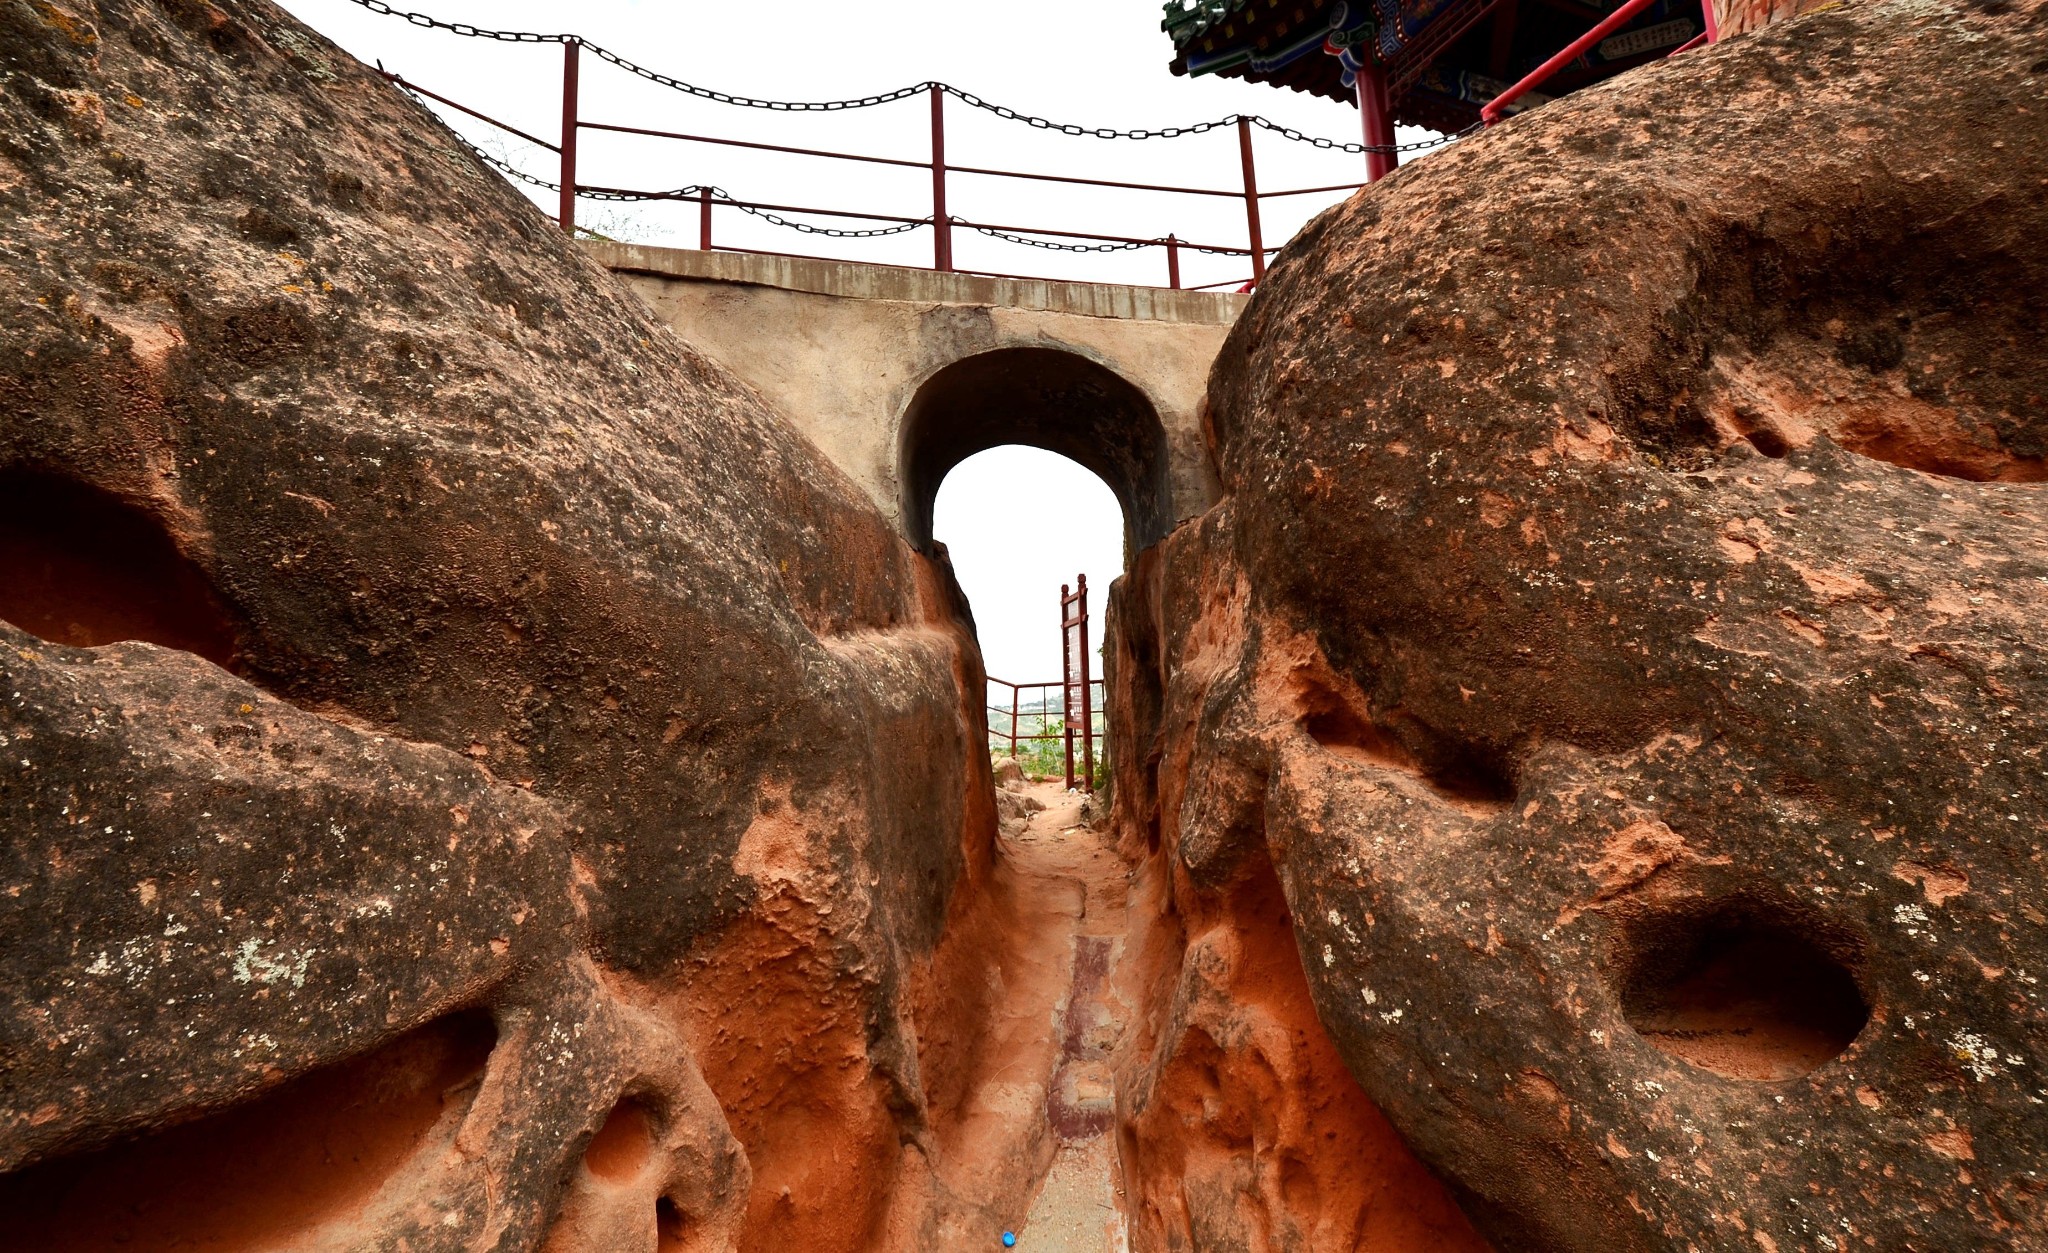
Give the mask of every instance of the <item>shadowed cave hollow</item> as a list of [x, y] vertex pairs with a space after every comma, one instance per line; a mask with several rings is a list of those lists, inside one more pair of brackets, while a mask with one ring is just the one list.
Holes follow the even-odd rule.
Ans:
[[1636, 926], [1628, 940], [1620, 997], [1626, 1020], [1652, 1046], [1691, 1065], [1732, 1079], [1781, 1082], [1807, 1074], [1846, 1052], [1869, 1020], [1870, 1009], [1853, 973], [1854, 939], [1830, 934], [1796, 914], [1735, 901], [1702, 913], [1660, 918]]
[[[0, 1253], [113, 1253], [118, 1250], [175, 1249], [207, 1253], [253, 1253], [293, 1245], [311, 1232], [348, 1221], [374, 1204], [385, 1183], [414, 1164], [423, 1164], [432, 1147], [451, 1143], [478, 1089], [497, 1035], [491, 1017], [483, 1012], [460, 1012], [408, 1033], [365, 1056], [299, 1077], [245, 1104], [137, 1140], [47, 1162], [0, 1178]], [[321, 1247], [346, 1246], [348, 1239], [317, 1240]]]
[[0, 472], [0, 619], [53, 643], [85, 648], [136, 639], [196, 654], [231, 669], [236, 653], [236, 630], [205, 575], [179, 548], [160, 519], [100, 489], [48, 472], [16, 468]]

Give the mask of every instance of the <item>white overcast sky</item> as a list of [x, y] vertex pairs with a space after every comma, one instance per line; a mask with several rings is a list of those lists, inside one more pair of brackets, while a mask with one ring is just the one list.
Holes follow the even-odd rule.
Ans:
[[[653, 70], [724, 92], [785, 100], [855, 98], [934, 78], [1018, 111], [1091, 126], [1149, 128], [1252, 113], [1331, 140], [1358, 140], [1358, 112], [1331, 101], [1235, 80], [1174, 78], [1165, 68], [1172, 52], [1155, 0], [867, 0], [777, 0], [773, 3], [662, 3], [653, 0], [394, 0], [395, 6], [485, 27], [576, 34]], [[942, 486], [934, 522], [973, 606], [990, 674], [1023, 681], [1054, 680], [1059, 672], [1058, 586], [1085, 570], [1097, 601], [1123, 566], [1122, 523], [1109, 489], [1071, 461], [1033, 449], [1003, 447], [968, 460]], [[713, 184], [743, 200], [921, 216], [931, 213], [929, 172], [584, 131], [578, 183], [647, 189]], [[356, 56], [552, 142], [560, 131], [562, 47], [469, 39], [374, 14], [346, 0], [279, 0], [285, 8]], [[580, 71], [583, 120], [923, 161], [929, 158], [930, 110], [924, 98], [842, 113], [789, 114], [737, 108], [686, 96], [633, 77], [585, 51]], [[1192, 137], [1133, 142], [1059, 136], [947, 101], [948, 163], [1229, 190], [1243, 186], [1234, 127]], [[1242, 200], [1083, 188], [958, 174], [948, 181], [950, 214], [1005, 226], [1039, 226], [1243, 246], [1247, 232]], [[1165, 285], [1161, 251], [1083, 255], [1043, 252], [955, 229], [955, 263], [962, 268], [1085, 280]], [[780, 229], [726, 208], [716, 214], [716, 243], [913, 266], [932, 263], [931, 232], [867, 241], [828, 240]], [[1255, 154], [1261, 190], [1331, 185], [1363, 178], [1363, 159], [1257, 132]], [[687, 247], [697, 245], [697, 206], [583, 203], [578, 222], [619, 239]], [[441, 115], [475, 142], [541, 178], [556, 178], [556, 156], [443, 108]], [[1265, 201], [1264, 239], [1276, 246], [1341, 192]], [[1183, 254], [1183, 282], [1191, 285], [1243, 278], [1245, 259]], [[553, 214], [552, 193], [529, 189]], [[1401, 141], [1430, 137], [1403, 129]]]

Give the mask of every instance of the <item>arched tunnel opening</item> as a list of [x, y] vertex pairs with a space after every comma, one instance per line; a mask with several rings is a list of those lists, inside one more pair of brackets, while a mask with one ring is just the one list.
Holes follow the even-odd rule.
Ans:
[[1044, 347], [1011, 347], [980, 353], [945, 366], [927, 379], [910, 401], [901, 424], [901, 484], [904, 525], [912, 542], [929, 551], [933, 543], [933, 510], [940, 485], [955, 466], [975, 454], [1006, 444], [1027, 445], [1065, 456], [1099, 476], [1115, 495], [1124, 513], [1128, 556], [1164, 537], [1174, 524], [1165, 429], [1153, 404], [1138, 387], [1106, 367], [1074, 351]]
[[[1074, 521], [1074, 508], [1092, 492], [1090, 476], [1109, 491], [1121, 516], [1121, 556], [1059, 572], [1060, 599], [1054, 599], [1054, 578], [1042, 577], [1042, 600], [1059, 615], [1048, 617], [1041, 639], [1065, 645], [1050, 667], [1045, 677], [1074, 685], [1081, 664], [1080, 692], [1099, 691], [1111, 625], [1106, 612], [1108, 586], [1145, 548], [1164, 538], [1176, 522], [1166, 432], [1156, 407], [1141, 388], [1101, 363], [1068, 348], [1021, 346], [987, 351], [952, 362], [929, 376], [908, 402], [900, 427], [899, 479], [904, 526], [912, 542], [928, 554], [939, 551], [935, 525], [940, 488], [958, 467], [985, 454], [1005, 458], [1006, 471], [990, 476], [954, 514], [955, 524], [981, 535], [1008, 537], [1009, 562], [1044, 554], [1030, 542], [1032, 527]], [[971, 569], [961, 579], [987, 662], [991, 635], [1020, 638], [1010, 617], [1023, 609], [1024, 579], [982, 579]], [[1028, 683], [1041, 702], [1047, 694], [1039, 675], [998, 674], [1019, 652], [1005, 646], [990, 663], [990, 677], [1008, 680], [1012, 707], [1020, 705], [1017, 681]], [[1098, 552], [1102, 522], [1086, 522], [1066, 540], [1073, 548]], [[1071, 586], [1087, 625], [1074, 632], [1063, 596]], [[1074, 690], [1060, 692], [1063, 720], [1074, 721]], [[1051, 491], [1036, 490], [1029, 481], [1034, 467]], [[1083, 597], [1081, 576], [1068, 583], [1068, 574], [1092, 577], [1093, 588]], [[1002, 601], [1001, 618], [987, 616], [993, 599]], [[1084, 790], [1092, 786], [1093, 770], [1083, 770]], [[1000, 701], [984, 708], [1001, 720]], [[1014, 735], [1008, 742], [1013, 757], [1020, 746]], [[1019, 708], [1007, 715], [1014, 733]], [[957, 577], [960, 554], [949, 553]]]

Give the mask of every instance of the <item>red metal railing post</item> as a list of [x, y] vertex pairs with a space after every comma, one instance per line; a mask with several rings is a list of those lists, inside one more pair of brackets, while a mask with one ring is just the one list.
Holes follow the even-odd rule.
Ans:
[[945, 272], [953, 270], [950, 224], [946, 203], [946, 173], [944, 139], [944, 89], [935, 82], [930, 88], [931, 128], [931, 166], [933, 185], [933, 212], [935, 269]]
[[580, 42], [573, 36], [564, 41], [564, 55], [562, 89], [562, 124], [560, 144], [560, 193], [559, 224], [564, 231], [573, 235], [575, 227], [575, 205], [577, 178], [578, 86]]
[[1069, 586], [1061, 585], [1062, 690], [1063, 738], [1065, 778], [1065, 788], [1070, 791], [1074, 788], [1074, 766], [1073, 755], [1074, 741], [1072, 688], [1073, 658], [1071, 623], [1068, 612], [1071, 601]]
[[700, 250], [713, 251], [712, 218], [712, 201], [710, 188], [701, 186], [698, 190], [700, 205]]
[[1170, 288], [1178, 290], [1181, 286], [1179, 262], [1179, 246], [1175, 235], [1171, 233], [1166, 238], [1166, 249], [1169, 283]]
[[1083, 572], [1077, 576], [1078, 615], [1081, 622], [1079, 632], [1081, 643], [1080, 670], [1083, 753], [1083, 791], [1090, 793], [1094, 791], [1093, 712], [1090, 654], [1090, 633], [1088, 624], [1086, 576]]
[[1262, 279], [1265, 267], [1260, 220], [1259, 196], [1257, 190], [1250, 120], [1240, 115], [1237, 121], [1238, 127], [1253, 281]]
[[1016, 758], [1018, 750], [1018, 734], [1019, 704], [1020, 699], [1018, 686], [1012, 684], [1012, 701], [1010, 731], [1010, 757]]

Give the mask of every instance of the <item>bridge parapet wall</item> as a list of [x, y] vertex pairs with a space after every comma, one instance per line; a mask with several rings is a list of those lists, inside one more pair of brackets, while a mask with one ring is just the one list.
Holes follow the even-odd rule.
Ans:
[[[924, 384], [952, 364], [1001, 349], [1032, 348], [1064, 351], [1099, 365], [1140, 390], [1155, 412], [1165, 435], [1168, 523], [1196, 515], [1215, 499], [1215, 481], [1204, 451], [1200, 413], [1209, 367], [1247, 297], [1234, 294], [1000, 278], [760, 254], [709, 252], [593, 241], [584, 245], [592, 257], [618, 274], [684, 339], [756, 387], [918, 542], [914, 484], [904, 481], [914, 450], [906, 446], [905, 419]], [[1131, 538], [1139, 548], [1158, 537], [1134, 522]], [[1023, 431], [992, 442], [1042, 443]], [[1137, 487], [1111, 481], [1128, 506]]]

